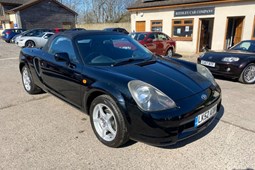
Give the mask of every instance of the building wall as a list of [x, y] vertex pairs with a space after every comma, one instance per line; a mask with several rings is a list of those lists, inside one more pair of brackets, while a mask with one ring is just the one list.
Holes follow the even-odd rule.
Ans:
[[[188, 53], [197, 53], [197, 47], [199, 31], [199, 18], [214, 18], [213, 36], [212, 43], [212, 50], [223, 50], [227, 23], [227, 17], [240, 16], [245, 16], [243, 31], [242, 40], [251, 39], [252, 32], [255, 13], [255, 1], [245, 1], [247, 2], [230, 3], [224, 4], [214, 5], [215, 9], [215, 14], [213, 15], [194, 16], [184, 17], [174, 17], [174, 10], [183, 9], [185, 8], [182, 8], [154, 10], [146, 11], [132, 12], [131, 17], [131, 30], [135, 31], [136, 27], [136, 21], [146, 21], [146, 31], [151, 31], [151, 20], [163, 20], [163, 32], [172, 37], [172, 19], [177, 19], [194, 18], [193, 33], [193, 37], [192, 41], [177, 41], [177, 52], [183, 53], [187, 52]], [[189, 7], [192, 8], [198, 8], [209, 7], [207, 6], [199, 6], [195, 7]]]
[[63, 27], [63, 23], [70, 23], [72, 28], [75, 27], [75, 23], [76, 17], [74, 14], [55, 3], [50, 0], [45, 0], [41, 2], [30, 7], [20, 11], [19, 15], [21, 20], [22, 28], [28, 29], [37, 28], [61, 28]]

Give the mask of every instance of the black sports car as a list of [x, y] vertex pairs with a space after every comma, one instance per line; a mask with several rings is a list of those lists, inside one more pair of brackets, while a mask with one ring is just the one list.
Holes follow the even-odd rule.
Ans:
[[243, 41], [228, 50], [227, 50], [223, 52], [218, 52], [210, 51], [203, 54], [198, 58], [198, 63], [203, 65], [207, 67], [214, 75], [218, 75], [235, 79], [239, 79], [239, 81], [248, 84], [254, 84], [255, 82], [255, 41], [250, 40], [248, 41]]
[[116, 147], [123, 145], [129, 139], [140, 141], [154, 145], [167, 145], [172, 144], [191, 136], [205, 129], [214, 119], [221, 106], [221, 90], [214, 80], [213, 76], [207, 68], [201, 65], [175, 59], [165, 60], [155, 56], [137, 42], [128, 36], [120, 33], [101, 31], [79, 31], [75, 32], [65, 32], [52, 36], [46, 45], [43, 49], [35, 49], [23, 48], [20, 54], [20, 63], [19, 67], [22, 75], [22, 80], [25, 90], [32, 95], [44, 91], [51, 93], [85, 112], [89, 114], [92, 127], [98, 139], [107, 146]]

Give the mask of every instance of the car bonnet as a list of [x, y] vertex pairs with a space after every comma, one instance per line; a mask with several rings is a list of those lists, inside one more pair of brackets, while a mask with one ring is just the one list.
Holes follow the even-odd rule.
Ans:
[[198, 93], [210, 87], [212, 83], [198, 73], [187, 68], [182, 65], [173, 62], [169, 62], [158, 60], [156, 62], [148, 64], [129, 64], [121, 66], [112, 67], [109, 71], [124, 75], [130, 77], [135, 80], [140, 80], [150, 84], [157, 88], [170, 97], [175, 100], [179, 100], [193, 95]]

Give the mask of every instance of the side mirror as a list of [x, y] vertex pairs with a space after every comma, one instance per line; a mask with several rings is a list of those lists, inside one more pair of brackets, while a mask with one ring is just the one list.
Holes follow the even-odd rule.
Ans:
[[55, 60], [58, 62], [64, 62], [69, 63], [70, 62], [68, 53], [56, 53], [54, 56]]
[[153, 41], [153, 39], [149, 38], [147, 40], [148, 43], [152, 43]]

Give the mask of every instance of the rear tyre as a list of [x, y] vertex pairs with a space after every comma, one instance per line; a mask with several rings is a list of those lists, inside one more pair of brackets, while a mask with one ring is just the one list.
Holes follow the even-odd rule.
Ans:
[[34, 41], [29, 40], [29, 42], [28, 40], [25, 44], [25, 47], [31, 48], [35, 47], [35, 45]]
[[254, 84], [255, 82], [255, 65], [254, 63], [250, 63], [252, 64], [247, 65], [244, 69], [241, 75], [240, 76], [239, 81], [245, 84]]
[[26, 65], [22, 68], [22, 73], [21, 71], [22, 77], [22, 82], [23, 86], [27, 93], [32, 94], [37, 94], [42, 93], [42, 89], [40, 88], [36, 85], [35, 85], [29, 69]]
[[106, 95], [101, 95], [94, 99], [91, 105], [90, 110], [90, 119], [91, 125], [96, 136], [103, 144], [107, 146], [116, 148], [124, 144], [128, 141], [128, 135], [126, 125], [124, 120], [123, 115], [119, 108], [115, 102], [110, 96]]
[[6, 43], [10, 43], [10, 40], [5, 40]]
[[169, 48], [171, 49], [168, 49], [166, 56], [167, 57], [169, 58], [173, 57], [173, 49]]

